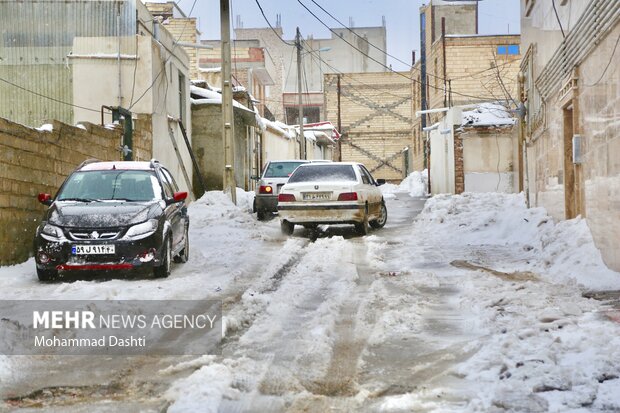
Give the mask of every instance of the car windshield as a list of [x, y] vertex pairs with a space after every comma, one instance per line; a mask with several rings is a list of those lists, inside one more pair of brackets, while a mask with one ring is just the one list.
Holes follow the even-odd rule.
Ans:
[[292, 172], [300, 165], [301, 165], [307, 162], [270, 162], [264, 174], [264, 178], [274, 178], [287, 177], [291, 176]]
[[357, 179], [353, 167], [350, 165], [342, 165], [319, 164], [313, 165], [305, 166], [296, 170], [289, 180], [288, 183], [303, 182], [348, 181], [357, 181]]
[[153, 173], [149, 171], [121, 170], [110, 170], [108, 171], [86, 171], [73, 173], [69, 178], [58, 195], [57, 200], [72, 200], [83, 201], [106, 200], [147, 201], [155, 199], [161, 199], [161, 189], [157, 180]]

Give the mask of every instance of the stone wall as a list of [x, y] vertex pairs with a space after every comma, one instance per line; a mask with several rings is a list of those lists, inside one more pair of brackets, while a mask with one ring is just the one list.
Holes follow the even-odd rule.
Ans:
[[[620, 271], [620, 255], [618, 247], [620, 240], [620, 135], [618, 126], [620, 117], [620, 70], [613, 70], [614, 63], [605, 71], [606, 66], [614, 56], [613, 51], [620, 32], [619, 23], [608, 34], [598, 40], [598, 46], [579, 64], [576, 88], [571, 91], [574, 97], [570, 106], [575, 110], [574, 133], [582, 136], [582, 162], [580, 166], [572, 165], [573, 173], [579, 171], [581, 178], [577, 177], [577, 185], [583, 190], [583, 201], [579, 213], [585, 216], [596, 245], [600, 249], [604, 262], [615, 271]], [[534, 130], [528, 150], [529, 163], [530, 194], [533, 206], [543, 206], [557, 220], [566, 219], [567, 179], [565, 156], [564, 131], [567, 126], [564, 121], [563, 100], [559, 90], [546, 101], [543, 124]], [[570, 154], [568, 165], [573, 161]]]
[[[46, 208], [37, 201], [37, 194], [43, 192], [54, 195], [68, 174], [86, 159], [95, 158], [103, 160], [120, 160], [119, 146], [122, 132], [120, 128], [110, 129], [88, 123], [82, 124], [84, 128], [69, 125], [56, 121], [52, 121], [53, 129], [49, 131], [42, 131], [28, 127], [0, 118], [0, 265], [14, 264], [24, 261], [31, 255], [34, 232]], [[150, 131], [140, 129], [144, 124], [149, 125], [150, 119], [137, 119], [134, 134], [135, 152], [145, 159], [150, 158]]]

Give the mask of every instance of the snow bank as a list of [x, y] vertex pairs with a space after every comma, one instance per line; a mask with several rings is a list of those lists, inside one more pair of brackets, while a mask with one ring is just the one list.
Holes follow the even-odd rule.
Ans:
[[428, 170], [424, 170], [422, 171], [415, 171], [411, 173], [398, 185], [386, 183], [380, 187], [381, 190], [384, 195], [384, 198], [391, 198], [389, 195], [397, 193], [409, 193], [410, 196], [415, 197], [421, 197], [427, 194]]
[[187, 378], [176, 381], [172, 387], [165, 392], [164, 398], [173, 402], [166, 411], [171, 413], [186, 412], [194, 412], [215, 413], [219, 411], [219, 406], [223, 397], [231, 392], [232, 374], [229, 368], [221, 364], [216, 364], [205, 366], [188, 377]]
[[550, 281], [559, 283], [576, 282], [591, 290], [601, 290], [620, 289], [620, 274], [610, 270], [605, 266], [600, 253], [595, 245], [585, 220], [579, 218], [560, 222], [556, 224], [543, 208], [526, 208], [524, 194], [472, 193], [467, 193], [460, 195], [438, 195], [428, 200], [423, 211], [418, 218], [418, 227], [425, 227], [424, 230], [444, 238], [443, 243], [484, 246], [512, 246], [523, 251], [524, 261], [529, 260], [529, 264], [521, 262], [522, 269], [535, 270], [543, 267], [545, 277]]

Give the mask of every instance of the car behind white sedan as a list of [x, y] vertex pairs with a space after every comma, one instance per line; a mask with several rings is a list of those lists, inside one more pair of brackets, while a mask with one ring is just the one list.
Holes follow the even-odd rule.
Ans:
[[292, 234], [296, 223], [310, 229], [320, 224], [354, 224], [357, 231], [363, 235], [367, 234], [370, 226], [374, 228], [380, 228], [384, 226], [387, 220], [387, 210], [380, 190], [377, 186], [384, 184], [384, 180], [375, 180], [363, 164], [348, 162], [334, 162], [330, 163], [311, 163], [300, 165], [290, 177], [287, 184], [282, 187], [279, 194], [277, 207], [281, 221], [282, 231], [286, 234]]

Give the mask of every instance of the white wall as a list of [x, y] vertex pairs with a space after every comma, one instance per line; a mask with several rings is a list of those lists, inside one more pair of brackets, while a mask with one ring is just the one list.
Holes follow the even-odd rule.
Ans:
[[441, 125], [440, 128], [430, 132], [431, 148], [431, 166], [430, 170], [431, 178], [431, 190], [432, 194], [449, 193], [455, 193], [454, 143], [452, 133], [444, 134], [440, 133]]

